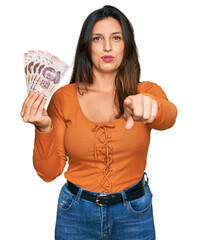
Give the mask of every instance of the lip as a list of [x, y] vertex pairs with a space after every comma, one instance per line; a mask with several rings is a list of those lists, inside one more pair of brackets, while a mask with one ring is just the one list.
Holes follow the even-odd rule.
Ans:
[[105, 55], [101, 57], [103, 61], [108, 62], [110, 62], [114, 60], [114, 57], [110, 55]]

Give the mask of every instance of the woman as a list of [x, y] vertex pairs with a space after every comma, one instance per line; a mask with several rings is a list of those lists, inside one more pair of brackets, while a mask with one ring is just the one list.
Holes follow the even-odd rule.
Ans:
[[84, 22], [77, 47], [72, 78], [70, 83], [56, 91], [51, 100], [46, 113], [44, 108], [45, 100], [42, 94], [31, 92], [24, 102], [21, 114], [25, 122], [29, 122], [35, 124], [35, 142], [33, 158], [34, 166], [39, 176], [45, 181], [51, 181], [62, 173], [67, 159], [70, 165], [64, 175], [67, 181], [64, 185], [59, 196], [55, 235], [55, 239], [112, 239], [155, 239], [155, 234], [152, 207], [152, 196], [148, 183], [144, 178], [144, 172], [146, 165], [146, 160], [150, 137], [151, 128], [162, 130], [169, 128], [174, 124], [177, 112], [176, 108], [167, 98], [163, 90], [156, 84], [149, 82], [139, 82], [140, 74], [140, 69], [132, 25], [123, 13], [111, 6], [105, 6], [90, 14]]

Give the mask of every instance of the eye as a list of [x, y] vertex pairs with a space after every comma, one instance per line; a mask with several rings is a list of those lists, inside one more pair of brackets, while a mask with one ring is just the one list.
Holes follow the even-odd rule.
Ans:
[[118, 41], [122, 39], [120, 36], [113, 36], [113, 40]]
[[96, 42], [97, 42], [101, 41], [101, 37], [97, 36], [98, 37], [93, 37], [93, 41]]

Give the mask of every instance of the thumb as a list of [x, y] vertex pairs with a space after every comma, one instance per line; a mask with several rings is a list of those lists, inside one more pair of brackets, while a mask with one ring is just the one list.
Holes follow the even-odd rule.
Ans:
[[129, 130], [133, 127], [134, 123], [134, 121], [132, 117], [133, 116], [128, 116], [126, 122], [125, 128], [128, 130]]
[[128, 98], [127, 97], [124, 101], [124, 106], [126, 107], [130, 107], [132, 103], [132, 101]]

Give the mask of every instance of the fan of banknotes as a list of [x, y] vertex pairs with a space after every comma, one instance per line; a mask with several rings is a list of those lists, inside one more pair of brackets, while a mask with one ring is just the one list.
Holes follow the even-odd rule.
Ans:
[[49, 52], [37, 50], [38, 51], [32, 50], [31, 50], [24, 54], [24, 65], [25, 75], [28, 94], [32, 90], [40, 92], [40, 93], [43, 92], [47, 101], [49, 98], [54, 92], [60, 82], [63, 78], [69, 68], [69, 66], [64, 62], [57, 57], [49, 53]]

